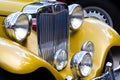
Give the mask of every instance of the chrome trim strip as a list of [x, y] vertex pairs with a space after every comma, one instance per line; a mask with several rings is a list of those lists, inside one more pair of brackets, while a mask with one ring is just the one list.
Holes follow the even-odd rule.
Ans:
[[43, 2], [35, 2], [37, 3], [33, 3], [24, 7], [23, 12], [24, 13], [34, 14], [38, 12], [39, 9], [43, 7], [53, 5], [51, 3]]
[[[58, 4], [62, 5], [66, 5], [66, 9], [67, 9], [67, 5], [65, 3], [59, 2], [51, 2], [53, 1], [49, 2], [51, 1], [47, 1], [45, 2], [39, 2], [33, 3], [24, 7], [23, 12], [22, 10], [23, 13], [34, 14], [38, 13], [40, 8], [42, 8], [50, 6], [58, 5]], [[53, 10], [53, 12], [54, 12], [54, 11]]]

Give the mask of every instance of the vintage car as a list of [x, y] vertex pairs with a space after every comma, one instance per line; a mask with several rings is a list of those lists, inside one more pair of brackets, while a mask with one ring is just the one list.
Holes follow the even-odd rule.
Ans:
[[[113, 65], [111, 53], [111, 49], [115, 46], [120, 46], [120, 37], [118, 33], [109, 26], [109, 25], [98, 20], [93, 18], [83, 18], [84, 14], [82, 9], [79, 4], [74, 4], [68, 5], [65, 3], [53, 1], [49, 1], [25, 0], [0, 0], [0, 80], [37, 80], [39, 79], [44, 80], [49, 80], [47, 79], [54, 80], [89, 80], [95, 78], [100, 75], [107, 71], [106, 63], [109, 62]], [[33, 27], [37, 30], [32, 30], [32, 26]]]

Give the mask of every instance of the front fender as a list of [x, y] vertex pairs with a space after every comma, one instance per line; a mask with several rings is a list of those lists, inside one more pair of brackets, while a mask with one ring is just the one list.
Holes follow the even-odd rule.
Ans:
[[52, 67], [52, 66], [42, 59], [33, 53], [31, 52], [26, 48], [16, 43], [6, 39], [2, 38], [0, 38], [0, 67], [12, 73], [21, 74], [31, 73], [32, 72], [36, 70], [41, 67], [43, 67], [49, 70], [56, 78], [56, 79], [59, 78], [62, 80], [63, 79], [59, 74], [57, 70]]
[[86, 80], [90, 80], [90, 79], [99, 75], [100, 75], [101, 72], [103, 68], [106, 57], [106, 56], [108, 52], [112, 46], [120, 46], [120, 38], [117, 32], [111, 28], [106, 24], [102, 22], [92, 18], [87, 18], [83, 20], [83, 23], [79, 30], [73, 33], [71, 33], [70, 46], [70, 51], [73, 53], [75, 53], [81, 50], [82, 45], [87, 41], [92, 41], [94, 44], [94, 53], [92, 59], [93, 57], [93, 65], [91, 74], [88, 77], [82, 78]]

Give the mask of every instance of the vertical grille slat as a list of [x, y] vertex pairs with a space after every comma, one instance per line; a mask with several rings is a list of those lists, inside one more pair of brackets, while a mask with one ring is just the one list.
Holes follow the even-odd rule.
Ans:
[[[68, 30], [66, 26], [68, 22], [67, 21], [67, 17], [66, 12], [62, 12], [64, 13], [57, 14], [55, 17], [55, 24], [56, 22], [55, 27], [55, 31], [54, 36], [55, 34], [55, 38], [56, 42], [55, 40], [56, 50], [61, 49], [67, 50], [66, 49], [68, 48], [65, 46], [68, 46], [63, 43], [66, 42], [68, 37], [68, 33], [67, 35], [68, 31], [67, 33]], [[63, 18], [63, 16], [64, 16], [64, 17]]]
[[37, 22], [38, 28], [37, 26], [38, 39], [38, 43], [40, 52], [40, 56], [51, 64], [52, 64], [53, 59], [54, 55], [54, 53], [57, 52], [55, 51], [59, 49], [63, 49], [67, 50], [68, 46], [67, 47], [68, 41], [67, 42], [68, 38], [68, 30], [69, 32], [68, 25], [68, 15], [67, 10], [65, 11], [65, 10], [58, 13], [41, 13], [38, 15]]

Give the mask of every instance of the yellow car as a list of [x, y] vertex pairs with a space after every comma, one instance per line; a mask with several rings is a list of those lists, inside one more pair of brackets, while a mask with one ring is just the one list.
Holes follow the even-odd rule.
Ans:
[[[83, 18], [84, 14], [83, 15], [84, 12], [80, 6], [81, 5], [75, 4], [68, 5], [62, 2], [48, 1], [26, 0], [0, 0], [0, 80], [39, 80], [37, 79], [46, 80], [89, 80], [94, 78], [100, 75], [106, 71], [106, 65], [105, 67], [106, 62], [111, 62], [112, 64], [112, 56], [110, 57], [111, 53], [110, 49], [116, 46], [120, 46], [120, 38], [117, 32], [111, 28], [105, 23], [93, 18]], [[33, 25], [36, 29], [36, 31], [32, 30]]]

